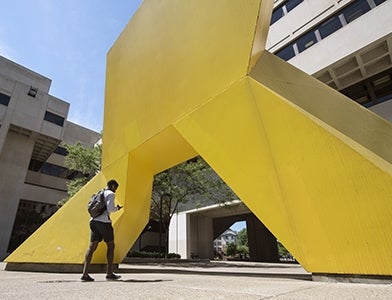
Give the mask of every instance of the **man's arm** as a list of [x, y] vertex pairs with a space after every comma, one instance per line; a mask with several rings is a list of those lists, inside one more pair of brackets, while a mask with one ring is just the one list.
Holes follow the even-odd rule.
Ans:
[[117, 211], [121, 208], [119, 205], [115, 206], [115, 194], [113, 193], [109, 193], [107, 196], [107, 209], [109, 213], [111, 213]]

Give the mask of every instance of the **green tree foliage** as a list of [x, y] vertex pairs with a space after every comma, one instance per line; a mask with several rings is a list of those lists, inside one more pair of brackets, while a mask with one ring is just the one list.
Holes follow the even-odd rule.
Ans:
[[238, 232], [237, 240], [237, 244], [240, 245], [242, 245], [248, 247], [248, 241], [247, 228], [244, 228]]
[[65, 159], [64, 164], [69, 170], [79, 171], [85, 175], [89, 179], [97, 173], [101, 168], [101, 161], [102, 149], [100, 144], [92, 148], [86, 147], [77, 142], [76, 144], [72, 145], [64, 145], [68, 153]]
[[67, 181], [67, 197], [61, 200], [57, 205], [61, 206], [79, 191], [96, 173], [100, 171], [101, 167], [102, 148], [100, 144], [92, 148], [83, 146], [79, 141], [75, 145], [64, 145], [67, 151], [67, 155], [64, 161], [64, 166], [68, 168], [69, 170], [77, 172], [76, 177], [72, 179]]
[[244, 257], [247, 257], [249, 254], [248, 237], [246, 228], [244, 228], [238, 232], [237, 241], [237, 250], [236, 248], [237, 253]]
[[233, 243], [231, 242], [226, 245], [226, 255], [229, 256], [235, 256], [237, 248], [237, 246]]
[[247, 257], [249, 254], [249, 250], [248, 246], [244, 245], [237, 245], [236, 252], [243, 258]]
[[277, 241], [277, 242], [279, 257], [289, 257], [292, 255], [289, 252], [280, 241]]
[[[179, 203], [193, 202], [197, 208], [199, 206], [207, 200], [210, 203], [223, 203], [232, 200], [237, 199], [235, 195], [230, 189], [200, 156], [196, 157], [157, 174], [154, 179], [150, 215], [150, 219], [157, 221], [162, 227], [161, 233], [167, 233], [169, 224], [172, 216], [177, 210]], [[167, 234], [164, 235], [165, 244], [164, 249], [167, 245]]]

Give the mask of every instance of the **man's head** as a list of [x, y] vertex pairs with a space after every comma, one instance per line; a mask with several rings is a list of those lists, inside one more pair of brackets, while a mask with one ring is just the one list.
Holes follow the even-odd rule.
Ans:
[[108, 189], [114, 192], [116, 191], [119, 185], [117, 181], [113, 179], [112, 179], [108, 181], [107, 185]]

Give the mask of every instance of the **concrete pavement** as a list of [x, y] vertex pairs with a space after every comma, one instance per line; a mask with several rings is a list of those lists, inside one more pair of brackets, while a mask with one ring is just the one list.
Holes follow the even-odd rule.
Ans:
[[69, 273], [49, 273], [4, 271], [5, 264], [0, 262], [0, 299], [130, 299], [215, 299], [313, 299], [392, 299], [392, 284], [384, 284], [340, 283], [310, 281], [310, 275], [298, 265], [286, 264], [280, 264], [213, 262], [214, 263], [162, 264], [120, 264], [119, 272], [122, 276], [121, 281], [105, 281], [105, 274], [90, 274], [95, 278], [95, 282], [83, 282], [79, 280], [81, 274]]

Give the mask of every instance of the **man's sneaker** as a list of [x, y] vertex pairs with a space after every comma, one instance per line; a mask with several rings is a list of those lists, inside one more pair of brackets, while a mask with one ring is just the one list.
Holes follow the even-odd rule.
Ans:
[[81, 281], [89, 282], [94, 281], [94, 277], [93, 279], [92, 277], [88, 275], [84, 275], [81, 277]]
[[121, 276], [119, 275], [117, 275], [113, 273], [111, 274], [106, 275], [106, 279], [109, 280], [117, 280], [121, 278]]

